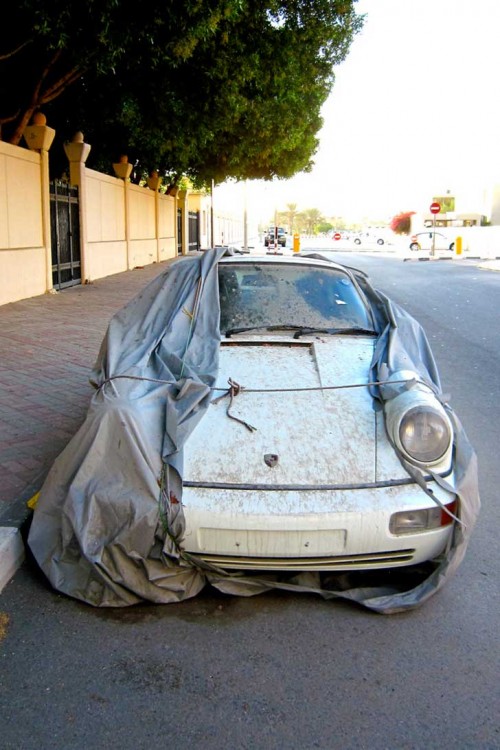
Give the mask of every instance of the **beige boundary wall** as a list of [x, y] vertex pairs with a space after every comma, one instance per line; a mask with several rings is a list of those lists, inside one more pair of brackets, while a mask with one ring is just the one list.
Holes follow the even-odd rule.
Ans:
[[[213, 216], [213, 233], [215, 245], [241, 245], [244, 237], [244, 219], [243, 215], [237, 216], [218, 207]], [[200, 245], [203, 250], [210, 246], [211, 226], [212, 221], [211, 198], [209, 194], [197, 192], [193, 192], [188, 195], [189, 209], [194, 211], [198, 211], [200, 216]]]
[[105, 175], [90, 169], [85, 169], [84, 190], [84, 221], [85, 233], [82, 281], [90, 281], [137, 267], [173, 258], [177, 251], [176, 229], [177, 201], [175, 197], [164, 195], [145, 187], [141, 187], [121, 179]]
[[[179, 192], [176, 196], [159, 193], [159, 178], [148, 180], [149, 186], [138, 186], [124, 179], [107, 175], [84, 167], [91, 146], [76, 138], [68, 151], [71, 183], [79, 186], [81, 257], [81, 272], [82, 284], [138, 267], [171, 259], [177, 255], [177, 212], [182, 209], [182, 254], [188, 253], [188, 209], [200, 211], [200, 244], [202, 249], [208, 247], [211, 227], [210, 197], [197, 193]], [[49, 180], [49, 152], [42, 147], [37, 151], [0, 142], [0, 305], [43, 294], [52, 291], [52, 269]], [[218, 212], [214, 219], [214, 244], [223, 244], [242, 239], [242, 222]]]
[[[71, 167], [72, 182], [79, 185], [82, 283], [87, 283], [106, 276], [175, 257], [177, 250], [177, 206], [187, 210], [187, 196], [180, 200], [148, 188], [135, 185], [126, 180], [106, 175], [87, 168], [81, 163]], [[50, 206], [47, 151], [34, 151], [0, 142], [0, 305], [49, 292], [52, 288], [50, 233]]]
[[42, 182], [43, 159], [40, 154], [4, 143], [0, 141], [0, 304], [42, 294], [47, 290], [47, 254], [44, 238], [44, 228]]

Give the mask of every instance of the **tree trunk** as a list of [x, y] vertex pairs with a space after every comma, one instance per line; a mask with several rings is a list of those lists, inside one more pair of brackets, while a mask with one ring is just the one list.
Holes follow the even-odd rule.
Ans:
[[31, 107], [25, 111], [19, 121], [17, 126], [14, 131], [9, 141], [13, 145], [19, 145], [26, 127], [29, 123], [35, 109], [34, 107]]

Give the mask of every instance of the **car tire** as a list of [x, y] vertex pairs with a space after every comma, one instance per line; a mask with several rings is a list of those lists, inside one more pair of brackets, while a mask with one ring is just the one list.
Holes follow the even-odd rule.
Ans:
[[354, 239], [354, 244], [359, 245], [361, 244], [361, 240], [359, 238], [355, 238], [357, 239]]
[[382, 238], [378, 238], [380, 239], [377, 239], [377, 243], [378, 245], [382, 245], [384, 244], [384, 240]]
[[455, 247], [455, 243], [453, 241], [449, 246], [449, 248], [447, 248], [451, 251], [454, 251]]
[[416, 251], [420, 250], [420, 245], [416, 242], [412, 242], [410, 245], [410, 250], [412, 251]]

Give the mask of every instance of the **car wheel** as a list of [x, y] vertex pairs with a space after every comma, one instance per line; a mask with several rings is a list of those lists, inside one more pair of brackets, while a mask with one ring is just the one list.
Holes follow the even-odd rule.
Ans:
[[410, 245], [410, 250], [413, 251], [418, 251], [420, 248], [419, 244], [416, 242], [412, 242]]
[[361, 243], [361, 240], [359, 238], [355, 238], [357, 239], [354, 239], [354, 243], [358, 245], [362, 244]]
[[384, 244], [384, 240], [382, 238], [378, 238], [380, 239], [377, 239], [377, 244], [382, 245]]
[[449, 246], [449, 250], [452, 251], [454, 251], [455, 247], [455, 243], [453, 241]]

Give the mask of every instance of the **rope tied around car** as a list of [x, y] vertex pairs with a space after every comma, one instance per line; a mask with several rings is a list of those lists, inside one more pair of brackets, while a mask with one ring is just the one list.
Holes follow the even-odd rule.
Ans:
[[[345, 384], [339, 385], [298, 386], [285, 388], [281, 387], [271, 388], [248, 388], [237, 383], [229, 377], [228, 382], [231, 388], [227, 389], [217, 386], [208, 388], [213, 392], [225, 391], [222, 395], [210, 403], [214, 404], [222, 398], [230, 394], [232, 385], [238, 391], [233, 394], [233, 397], [241, 392], [252, 393], [302, 392], [325, 391], [377, 387], [385, 385], [405, 385], [409, 387], [416, 385], [423, 385], [431, 390], [441, 403], [445, 403], [449, 399], [449, 395], [441, 396], [433, 386], [428, 382], [419, 378], [405, 379], [389, 379], [377, 380], [360, 383]], [[121, 379], [155, 383], [162, 385], [181, 385], [181, 380], [172, 380], [125, 374], [117, 374], [106, 378], [100, 384], [90, 379], [90, 384], [98, 391], [111, 382]]]
[[[225, 398], [229, 397], [229, 402], [226, 412], [227, 417], [245, 427], [250, 432], [256, 432], [257, 428], [245, 420], [231, 413], [234, 399], [243, 392], [250, 393], [274, 393], [297, 392], [328, 391], [361, 388], [371, 389], [386, 385], [394, 386], [402, 385], [409, 389], [419, 385], [424, 385], [432, 391], [438, 400], [445, 404], [448, 397], [442, 395], [430, 384], [419, 378], [369, 381], [365, 383], [358, 383], [324, 386], [313, 386], [285, 388], [246, 388], [232, 379], [228, 378], [229, 387], [219, 396], [211, 401], [211, 404], [216, 405]], [[139, 376], [121, 374], [108, 377], [99, 384], [91, 380], [91, 384], [95, 387], [97, 391], [101, 391], [105, 386], [115, 380], [124, 379], [156, 383], [162, 385], [171, 385], [179, 387], [181, 395], [186, 384], [186, 380], [168, 380]], [[208, 389], [213, 392], [224, 390], [220, 387], [214, 385]]]
[[244, 388], [238, 383], [230, 378], [228, 380], [229, 388], [226, 392], [212, 401], [213, 404], [216, 404], [225, 398], [229, 396], [230, 401], [225, 414], [231, 419], [238, 422], [246, 427], [251, 432], [255, 432], [257, 428], [245, 421], [231, 414], [231, 410], [234, 399]]

